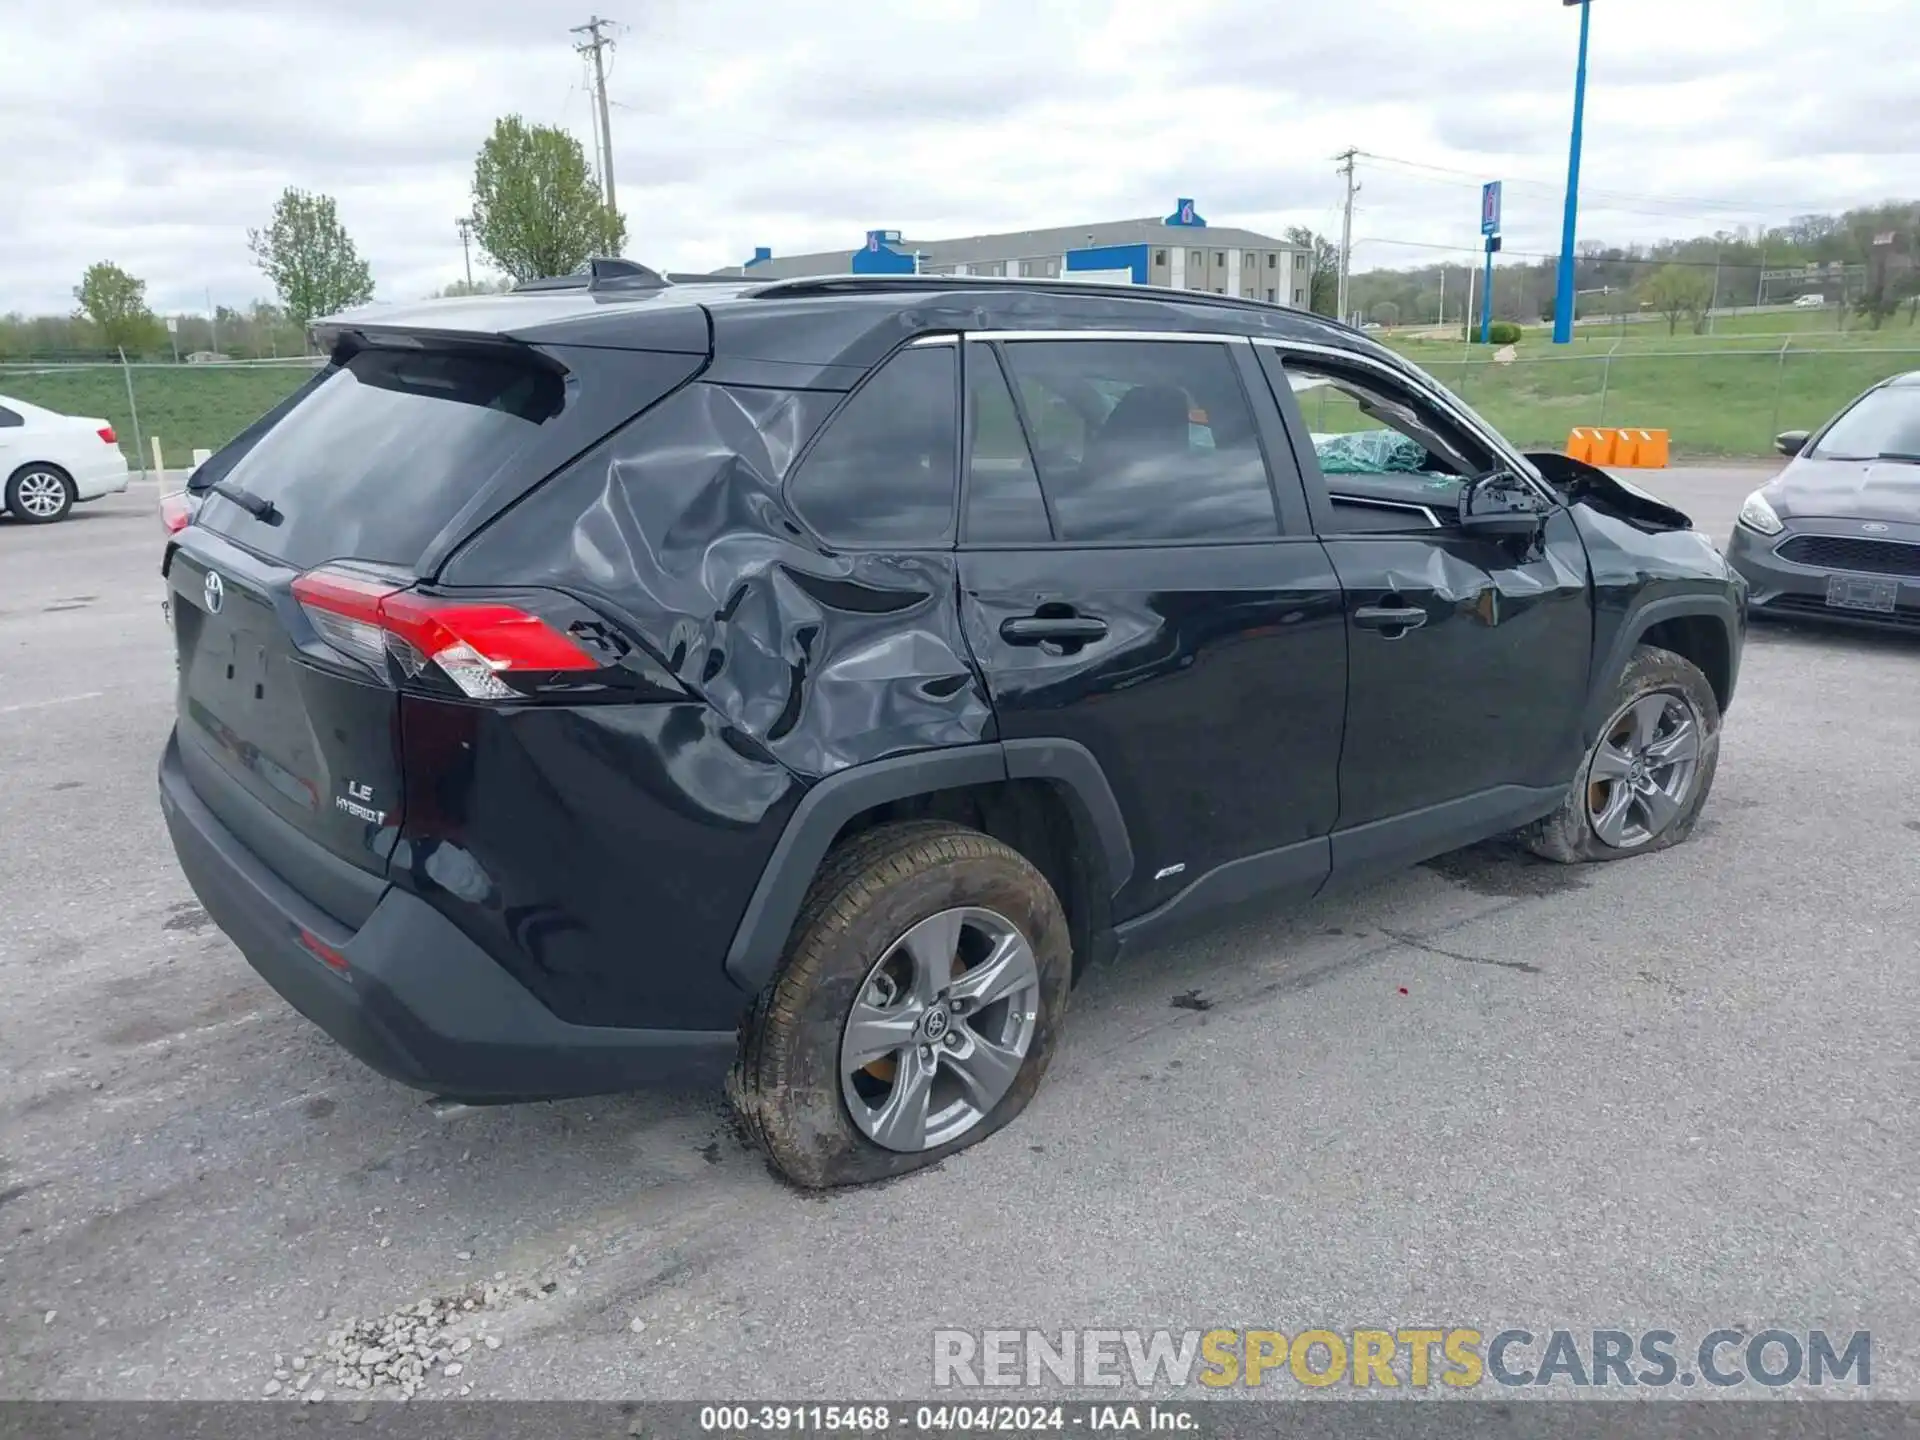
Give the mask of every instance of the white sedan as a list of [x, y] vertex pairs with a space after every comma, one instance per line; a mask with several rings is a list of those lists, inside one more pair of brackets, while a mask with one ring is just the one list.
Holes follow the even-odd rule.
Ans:
[[69, 416], [0, 395], [0, 481], [0, 508], [26, 524], [48, 523], [65, 518], [74, 504], [128, 489], [128, 464], [110, 424], [103, 418]]

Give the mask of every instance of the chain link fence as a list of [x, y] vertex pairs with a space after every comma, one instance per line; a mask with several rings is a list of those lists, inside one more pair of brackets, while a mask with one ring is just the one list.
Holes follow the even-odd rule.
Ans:
[[[1758, 457], [1773, 454], [1773, 437], [1783, 430], [1815, 427], [1872, 384], [1898, 372], [1920, 369], [1920, 346], [1829, 349], [1799, 346], [1788, 340], [1776, 348], [1633, 350], [1618, 345], [1550, 356], [1503, 355], [1479, 346], [1423, 346], [1411, 357], [1516, 443], [1529, 448], [1561, 448], [1574, 427], [1606, 425], [1668, 430], [1677, 458]], [[0, 394], [65, 413], [102, 417], [115, 427], [131, 460], [143, 470], [154, 465], [153, 440], [158, 439], [166, 467], [185, 468], [195, 450], [215, 450], [298, 386], [322, 361], [313, 358], [197, 364], [0, 364]], [[1365, 428], [1374, 423], [1323, 391], [1304, 397], [1309, 425], [1324, 432]]]
[[[1891, 375], [1920, 368], [1920, 347], [1805, 348], [1786, 343], [1774, 348], [1647, 350], [1608, 349], [1567, 355], [1502, 357], [1479, 346], [1459, 346], [1450, 357], [1424, 351], [1412, 358], [1519, 446], [1535, 449], [1564, 447], [1572, 428], [1601, 425], [1668, 430], [1676, 458], [1772, 456], [1774, 436], [1787, 429], [1813, 429], [1870, 386]], [[1309, 424], [1316, 430], [1338, 431], [1376, 424], [1323, 395], [1304, 397]]]
[[144, 472], [155, 467], [154, 442], [159, 441], [161, 461], [170, 470], [189, 467], [193, 450], [215, 450], [296, 388], [324, 361], [317, 356], [284, 360], [236, 361], [199, 364], [135, 363], [130, 364], [17, 362], [0, 364], [0, 394], [66, 414], [101, 417], [112, 425], [131, 464]]

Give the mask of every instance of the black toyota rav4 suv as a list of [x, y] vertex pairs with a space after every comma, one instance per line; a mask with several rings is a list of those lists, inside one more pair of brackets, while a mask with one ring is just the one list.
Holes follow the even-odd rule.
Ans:
[[1561, 863], [1639, 856], [1685, 839], [1709, 791], [1745, 635], [1744, 586], [1683, 514], [1559, 455], [1522, 456], [1430, 377], [1353, 330], [1284, 308], [1162, 289], [924, 276], [680, 283], [625, 261], [508, 294], [354, 313], [321, 327], [331, 363], [204, 467], [172, 502], [164, 569], [178, 657], [178, 719], [160, 766], [161, 802], [182, 867], [210, 915], [281, 995], [371, 1066], [410, 1085], [469, 1101], [508, 1101], [719, 1079], [781, 1173], [806, 1186], [869, 1180], [921, 1166], [996, 1131], [1029, 1102], [1058, 1040], [1074, 978], [1088, 963], [1264, 896], [1309, 896], [1508, 831]]

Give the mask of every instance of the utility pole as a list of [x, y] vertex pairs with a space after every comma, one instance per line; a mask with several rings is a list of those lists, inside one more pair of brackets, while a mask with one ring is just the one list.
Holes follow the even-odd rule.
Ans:
[[461, 217], [455, 222], [462, 244], [466, 283], [469, 292], [472, 292], [472, 281], [469, 245], [472, 231], [472, 221], [470, 217]]
[[1350, 148], [1335, 158], [1344, 161], [1340, 171], [1345, 176], [1346, 185], [1337, 288], [1337, 318], [1342, 324], [1348, 321], [1348, 302], [1353, 209], [1354, 199], [1359, 188], [1355, 182], [1355, 162], [1357, 150]]
[[599, 128], [599, 154], [605, 205], [610, 215], [617, 209], [608, 102], [605, 79], [604, 52], [614, 42], [601, 31], [612, 22], [596, 15], [585, 25], [572, 28], [571, 33], [589, 37], [576, 44], [577, 52], [590, 55], [593, 69]]
[[217, 353], [219, 349], [218, 330], [218, 313], [211, 299], [210, 286], [206, 293], [211, 331], [210, 349]]

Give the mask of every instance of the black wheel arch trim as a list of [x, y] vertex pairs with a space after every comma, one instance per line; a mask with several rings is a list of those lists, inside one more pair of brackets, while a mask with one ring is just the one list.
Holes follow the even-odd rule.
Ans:
[[1103, 855], [1110, 891], [1117, 891], [1132, 875], [1133, 855], [1125, 821], [1098, 760], [1084, 747], [1070, 741], [1050, 739], [983, 743], [890, 757], [853, 766], [820, 779], [806, 792], [788, 819], [737, 926], [724, 963], [729, 978], [748, 994], [757, 994], [776, 970], [808, 890], [834, 839], [851, 819], [878, 806], [940, 791], [1018, 779], [1042, 779], [1064, 787], [1081, 808]]
[[1103, 853], [1109, 894], [1118, 894], [1132, 878], [1134, 859], [1128, 829], [1122, 812], [1098, 760], [1082, 745], [1065, 739], [1028, 739], [1003, 742], [1009, 779], [1042, 779], [1061, 785], [1085, 807], [1087, 819]]
[[1730, 661], [1726, 702], [1730, 703], [1739, 672], [1743, 637], [1742, 611], [1734, 598], [1725, 594], [1696, 593], [1652, 599], [1632, 609], [1622, 621], [1601, 665], [1592, 674], [1582, 742], [1590, 747], [1609, 715], [1613, 688], [1648, 631], [1664, 621], [1704, 616], [1719, 621], [1726, 631]]

